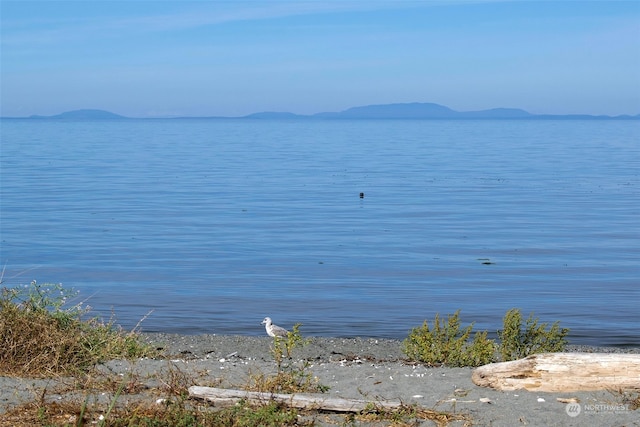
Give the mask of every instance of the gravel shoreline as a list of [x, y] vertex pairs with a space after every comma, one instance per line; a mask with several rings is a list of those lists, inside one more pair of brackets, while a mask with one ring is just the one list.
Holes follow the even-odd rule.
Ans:
[[[321, 384], [329, 387], [327, 396], [377, 401], [394, 400], [417, 404], [425, 408], [468, 415], [474, 425], [485, 426], [640, 426], [640, 410], [631, 410], [620, 392], [608, 391], [565, 393], [534, 393], [523, 390], [504, 392], [476, 386], [471, 380], [472, 368], [446, 368], [407, 363], [398, 340], [363, 338], [311, 338], [309, 345], [296, 350], [292, 364], [304, 359], [309, 365], [309, 370]], [[108, 362], [98, 367], [102, 372], [122, 376], [133, 373], [147, 384], [148, 391], [158, 387], [158, 377], [172, 368], [189, 375], [195, 385], [237, 388], [247, 383], [252, 375], [274, 373], [275, 365], [270, 350], [272, 339], [267, 337], [201, 335], [185, 335], [158, 333], [143, 334], [143, 339], [162, 352], [163, 358], [138, 360], [133, 362], [118, 360]], [[62, 400], [74, 395], [73, 391], [57, 392], [53, 379], [42, 380], [0, 377], [0, 416], [12, 407], [30, 400], [46, 389], [47, 399]], [[613, 348], [578, 346], [570, 346], [567, 351], [619, 353], [640, 353], [640, 348]], [[583, 409], [578, 416], [570, 416], [567, 411], [567, 404], [557, 399], [577, 399]], [[121, 399], [156, 399], [157, 395], [126, 395]], [[455, 421], [452, 426], [463, 426], [463, 421]], [[422, 425], [433, 425], [430, 421]]]

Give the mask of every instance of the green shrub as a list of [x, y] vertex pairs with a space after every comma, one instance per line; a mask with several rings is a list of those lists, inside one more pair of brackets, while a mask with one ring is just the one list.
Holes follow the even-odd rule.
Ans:
[[438, 314], [436, 314], [432, 329], [425, 319], [423, 326], [412, 329], [407, 339], [402, 342], [402, 351], [411, 359], [431, 364], [443, 364], [449, 366], [478, 366], [488, 363], [492, 360], [495, 349], [494, 341], [487, 339], [487, 331], [475, 333], [472, 343], [468, 343], [473, 329], [473, 323], [462, 330], [458, 310], [452, 315], [448, 315], [446, 321], [440, 319]]
[[501, 342], [500, 347], [500, 353], [503, 361], [513, 360], [525, 357], [532, 354], [548, 352], [558, 352], [563, 351], [567, 343], [566, 339], [569, 329], [559, 327], [559, 322], [554, 322], [548, 331], [547, 328], [547, 323], [538, 324], [538, 319], [533, 317], [533, 313], [530, 314], [523, 330], [522, 323], [522, 316], [520, 310], [515, 308], [508, 311], [503, 320], [503, 330], [497, 332]]

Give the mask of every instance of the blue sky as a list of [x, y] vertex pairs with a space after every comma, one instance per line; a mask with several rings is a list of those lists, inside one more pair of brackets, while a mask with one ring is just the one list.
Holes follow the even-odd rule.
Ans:
[[640, 114], [640, 1], [386, 1], [382, 0], [332, 1], [154, 1], [150, 0], [108, 1], [1, 1], [1, 116], [48, 115], [81, 108], [99, 108], [134, 117], [173, 116], [239, 116], [260, 111], [288, 111], [301, 114], [343, 110], [353, 106], [402, 102], [435, 102], [462, 111], [504, 107], [522, 108], [533, 113]]

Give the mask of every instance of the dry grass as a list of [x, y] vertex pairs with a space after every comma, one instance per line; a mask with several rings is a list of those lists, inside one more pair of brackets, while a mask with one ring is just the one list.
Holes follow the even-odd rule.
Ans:
[[397, 409], [391, 410], [382, 409], [372, 405], [370, 409], [359, 414], [354, 414], [352, 418], [361, 422], [378, 423], [382, 423], [396, 427], [413, 426], [417, 425], [416, 420], [427, 420], [432, 421], [437, 427], [444, 427], [455, 421], [462, 422], [465, 427], [473, 425], [470, 418], [467, 415], [444, 412], [430, 409], [425, 409], [410, 405], [405, 405]]
[[113, 322], [105, 323], [97, 319], [80, 320], [85, 311], [79, 305], [66, 310], [61, 308], [64, 301], [64, 292], [58, 300], [50, 296], [60, 290], [59, 285], [40, 285], [32, 282], [31, 286], [26, 288], [3, 289], [0, 301], [0, 374], [11, 376], [35, 376], [44, 377], [72, 373], [86, 369], [101, 361], [117, 358], [132, 358], [151, 354], [153, 350], [139, 342], [137, 333], [133, 332], [126, 333], [114, 326]]
[[[85, 395], [76, 399], [53, 400], [44, 398], [21, 406], [3, 415], [0, 427], [22, 427], [38, 425], [49, 426], [83, 426], [94, 425], [107, 427], [138, 426], [170, 427], [179, 426], [200, 426], [204, 427], [223, 426], [239, 427], [278, 426], [313, 426], [323, 419], [323, 425], [330, 424], [339, 425], [414, 426], [427, 419], [437, 426], [446, 426], [453, 422], [461, 422], [465, 426], [471, 426], [470, 418], [463, 414], [450, 413], [406, 405], [394, 410], [384, 409], [373, 404], [364, 411], [347, 415], [313, 410], [300, 410], [272, 401], [252, 405], [243, 401], [230, 407], [215, 407], [203, 402], [190, 400], [181, 391], [185, 382], [181, 380], [162, 390], [147, 390], [145, 399], [135, 399], [139, 386], [129, 387], [137, 380], [129, 378], [123, 379], [115, 391], [112, 384], [105, 382], [105, 386], [109, 388], [107, 401], [96, 401], [94, 396], [98, 393], [98, 384], [93, 384], [91, 390], [85, 390]], [[170, 375], [165, 380], [172, 380]]]
[[113, 358], [128, 358], [141, 356], [151, 352], [138, 342], [136, 334], [124, 333], [113, 328], [112, 324], [105, 324], [95, 320], [83, 322], [77, 319], [68, 319], [62, 320], [45, 311], [37, 311], [11, 304], [3, 304], [1, 308], [0, 329], [0, 374], [12, 376], [31, 376], [46, 377], [54, 375], [66, 374], [86, 369], [101, 361]]
[[303, 368], [297, 368], [295, 369], [280, 371], [272, 375], [266, 375], [262, 373], [253, 374], [249, 376], [249, 383], [242, 388], [248, 391], [292, 394], [293, 393], [323, 393], [330, 389], [319, 382], [318, 378], [313, 376]]
[[[104, 374], [95, 370], [88, 372], [83, 378], [69, 379], [72, 383], [42, 391], [30, 402], [12, 409], [1, 417], [0, 427], [53, 426], [85, 426], [94, 425], [107, 427], [136, 426], [172, 427], [177, 426], [289, 426], [308, 425], [298, 422], [298, 410], [283, 407], [273, 402], [266, 402], [262, 405], [250, 405], [243, 403], [227, 408], [215, 408], [189, 398], [187, 388], [199, 380], [177, 368], [172, 362], [166, 361], [170, 369], [161, 371], [161, 375], [150, 378], [143, 378], [131, 373], [123, 376], [112, 373]], [[156, 385], [153, 389], [147, 386], [151, 378]]]
[[624, 405], [625, 405], [628, 410], [636, 410], [640, 409], [640, 392], [620, 389], [616, 391], [611, 391], [611, 393], [618, 397], [617, 401], [619, 401]]

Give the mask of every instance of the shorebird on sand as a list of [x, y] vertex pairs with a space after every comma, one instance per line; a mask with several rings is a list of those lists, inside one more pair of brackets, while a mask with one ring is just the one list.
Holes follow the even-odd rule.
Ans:
[[265, 325], [265, 328], [268, 335], [272, 337], [287, 337], [288, 332], [287, 330], [272, 323], [272, 319], [269, 317], [265, 317], [261, 323]]

